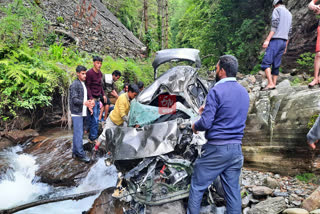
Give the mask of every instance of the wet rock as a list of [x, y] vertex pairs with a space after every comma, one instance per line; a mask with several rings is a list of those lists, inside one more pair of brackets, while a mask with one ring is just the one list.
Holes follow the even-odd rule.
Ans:
[[17, 144], [20, 144], [26, 142], [26, 141], [38, 136], [39, 136], [39, 133], [36, 131], [32, 129], [28, 129], [26, 130], [16, 130], [10, 131], [7, 133], [6, 134], [6, 138], [10, 139], [13, 142]]
[[285, 210], [284, 209], [283, 214], [309, 214], [309, 212], [307, 210], [299, 208], [290, 208]]
[[129, 210], [130, 208], [129, 203], [127, 203], [113, 197], [112, 196], [113, 193], [115, 188], [113, 187], [111, 187], [101, 192], [101, 193], [97, 199], [96, 198], [92, 206], [88, 212], [86, 213], [91, 214], [109, 214], [113, 213], [118, 214], [122, 214], [124, 210]]
[[34, 155], [36, 158], [36, 162], [39, 167], [36, 173], [36, 175], [40, 177], [40, 182], [48, 183], [57, 186], [72, 186], [78, 184], [81, 178], [85, 177], [93, 163], [88, 164], [77, 160], [72, 158], [72, 132], [60, 130], [53, 133], [45, 133], [44, 136], [36, 138], [36, 140], [27, 145], [23, 152]]
[[254, 186], [252, 189], [253, 196], [256, 197], [260, 197], [267, 196], [272, 194], [273, 190], [267, 187], [263, 186]]
[[302, 204], [302, 208], [307, 209], [305, 210], [311, 211], [317, 209], [319, 209], [320, 207], [320, 187], [318, 187], [308, 198], [304, 200]]
[[255, 206], [249, 210], [248, 214], [277, 214], [284, 210], [286, 208], [286, 204], [284, 198], [280, 197], [277, 197], [273, 198], [269, 198], [259, 203]]
[[13, 142], [6, 138], [0, 137], [0, 151], [2, 151], [2, 150], [15, 145]]
[[277, 180], [273, 179], [274, 178], [267, 177], [264, 182], [266, 186], [272, 189], [274, 189], [278, 187], [280, 187], [280, 186]]

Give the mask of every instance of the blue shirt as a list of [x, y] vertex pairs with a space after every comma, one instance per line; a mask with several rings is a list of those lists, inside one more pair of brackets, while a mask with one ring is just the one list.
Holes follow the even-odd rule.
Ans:
[[237, 143], [241, 143], [241, 139], [242, 140], [249, 107], [249, 97], [248, 93], [245, 88], [236, 82], [235, 78], [224, 78], [219, 81], [208, 93], [205, 107], [200, 119], [195, 123], [195, 129], [199, 131], [206, 131], [205, 136], [209, 144], [220, 145], [230, 144]]

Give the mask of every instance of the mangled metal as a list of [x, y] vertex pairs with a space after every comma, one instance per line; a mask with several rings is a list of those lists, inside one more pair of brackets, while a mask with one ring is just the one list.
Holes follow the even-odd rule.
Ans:
[[[196, 68], [189, 66], [177, 66], [170, 69], [157, 78], [151, 85], [143, 90], [131, 103], [128, 126], [112, 128], [106, 131], [106, 147], [108, 151], [111, 151], [113, 160], [118, 161], [143, 159], [139, 164], [132, 168], [120, 179], [114, 196], [128, 201], [146, 205], [159, 205], [188, 197], [190, 182], [194, 161], [201, 153], [201, 147], [206, 141], [203, 133], [197, 134], [193, 134], [191, 124], [199, 118], [198, 111], [199, 107], [204, 104], [208, 89], [206, 85], [198, 76], [197, 69], [200, 65], [199, 51], [194, 49], [175, 49], [159, 51], [153, 64], [155, 70], [163, 63], [174, 60], [179, 61], [184, 60], [196, 63]], [[174, 110], [174, 114], [165, 114], [161, 111], [160, 96], [175, 96]], [[210, 188], [208, 196], [208, 202], [213, 201], [215, 190], [221, 193], [218, 195], [223, 195], [223, 191], [220, 180], [216, 180]], [[132, 128], [136, 125], [140, 125], [140, 128]], [[219, 188], [211, 188], [215, 186]]]

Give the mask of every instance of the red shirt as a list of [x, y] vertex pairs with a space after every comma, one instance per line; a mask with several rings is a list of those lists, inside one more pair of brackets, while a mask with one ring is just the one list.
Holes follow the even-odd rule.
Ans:
[[89, 99], [101, 97], [99, 96], [102, 95], [104, 96], [104, 93], [102, 85], [102, 74], [100, 70], [97, 72], [94, 71], [93, 68], [89, 70], [88, 70], [86, 74], [86, 85]]

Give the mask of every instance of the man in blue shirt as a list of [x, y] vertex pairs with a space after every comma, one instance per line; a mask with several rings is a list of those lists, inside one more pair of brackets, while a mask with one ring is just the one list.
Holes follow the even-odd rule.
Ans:
[[199, 213], [201, 201], [204, 193], [212, 182], [220, 175], [222, 184], [225, 194], [225, 199], [227, 203], [227, 214], [241, 214], [241, 201], [239, 179], [243, 162], [243, 157], [241, 149], [242, 140], [249, 106], [249, 95], [245, 88], [240, 85], [236, 80], [236, 74], [238, 70], [238, 61], [234, 56], [226, 55], [220, 57], [219, 61], [216, 66], [216, 75], [217, 83], [208, 93], [205, 106], [199, 109], [199, 113], [201, 114], [201, 118], [192, 125], [193, 132], [205, 131], [205, 136], [208, 141], [202, 148], [203, 150], [201, 156], [196, 159], [194, 166], [194, 171], [191, 180], [191, 184], [187, 212], [190, 214], [195, 214]]

